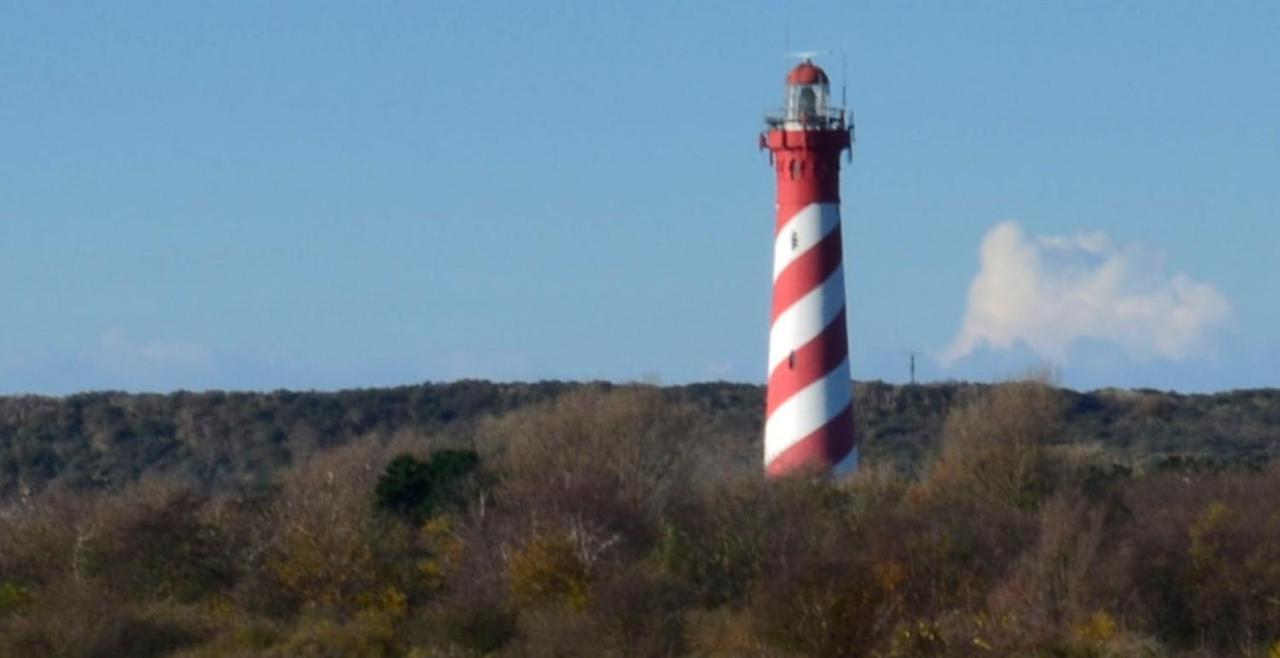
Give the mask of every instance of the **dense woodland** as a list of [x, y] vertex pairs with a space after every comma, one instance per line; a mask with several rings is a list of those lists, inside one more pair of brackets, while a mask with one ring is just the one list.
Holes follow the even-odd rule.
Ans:
[[761, 387], [722, 383], [669, 387], [571, 383], [502, 384], [470, 381], [386, 389], [317, 393], [94, 394], [0, 399], [0, 656], [335, 656], [450, 657], [475, 656], [1035, 657], [1280, 656], [1280, 390], [1185, 396], [1154, 391], [1069, 391], [1035, 381], [907, 386], [867, 383], [856, 386], [864, 468], [839, 483], [805, 475], [767, 483], [760, 475]]
[[[471, 444], [480, 421], [579, 390], [609, 391], [616, 387], [606, 383], [500, 383], [463, 381], [392, 388], [321, 392], [127, 394], [111, 392], [81, 394], [63, 398], [33, 396], [0, 397], [0, 499], [41, 490], [55, 482], [77, 489], [117, 488], [146, 474], [171, 473], [216, 492], [245, 492], [270, 484], [278, 471], [313, 453], [364, 438], [429, 438], [436, 442]], [[1060, 391], [1064, 403], [1063, 428], [1050, 439], [1101, 452], [1110, 460], [1142, 469], [1187, 459], [1211, 464], [1262, 465], [1280, 456], [1280, 389], [1195, 395], [1145, 390]], [[955, 403], [982, 392], [986, 385], [961, 383], [896, 386], [878, 382], [856, 383], [856, 419], [867, 460], [912, 475], [936, 453], [944, 422]], [[745, 384], [706, 383], [660, 389], [664, 402], [694, 409], [719, 435], [735, 438], [731, 457], [758, 461], [764, 388]], [[705, 442], [707, 437], [690, 437], [691, 442]]]

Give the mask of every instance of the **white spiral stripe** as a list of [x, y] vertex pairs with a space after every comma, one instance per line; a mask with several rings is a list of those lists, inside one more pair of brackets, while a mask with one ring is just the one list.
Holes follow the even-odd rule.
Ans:
[[850, 404], [852, 397], [849, 362], [847, 358], [828, 373], [795, 394], [775, 409], [765, 422], [765, 464], [770, 463], [798, 441], [818, 430], [843, 411]]
[[839, 205], [832, 203], [813, 203], [796, 213], [778, 232], [775, 238], [773, 279], [776, 281], [781, 272], [793, 261], [818, 243], [840, 224]]
[[840, 266], [824, 281], [794, 303], [775, 320], [770, 328], [768, 373], [772, 373], [778, 365], [787, 359], [792, 351], [798, 349], [818, 335], [830, 324], [845, 306], [843, 267]]

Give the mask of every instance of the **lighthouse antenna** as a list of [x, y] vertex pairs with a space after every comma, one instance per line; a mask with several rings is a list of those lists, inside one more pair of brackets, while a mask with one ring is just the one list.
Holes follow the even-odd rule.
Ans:
[[813, 51], [790, 51], [785, 53], [785, 57], [790, 59], [811, 60], [817, 56], [829, 54], [830, 50], [815, 50]]
[[848, 68], [848, 52], [847, 39], [842, 41], [842, 68], [841, 95], [841, 108], [842, 114], [847, 108], [847, 90]]

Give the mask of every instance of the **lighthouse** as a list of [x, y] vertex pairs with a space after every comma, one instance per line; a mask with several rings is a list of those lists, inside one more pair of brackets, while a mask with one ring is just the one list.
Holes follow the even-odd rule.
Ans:
[[768, 375], [763, 463], [769, 477], [804, 471], [843, 475], [857, 468], [858, 453], [854, 430], [852, 385], [849, 360], [840, 214], [839, 173], [841, 155], [852, 147], [852, 124], [846, 120], [845, 108], [832, 105], [827, 73], [807, 59], [790, 71], [786, 78], [784, 109], [766, 116], [767, 130], [760, 137], [760, 147], [769, 150], [776, 176], [777, 200], [774, 236], [772, 302], [768, 357]]

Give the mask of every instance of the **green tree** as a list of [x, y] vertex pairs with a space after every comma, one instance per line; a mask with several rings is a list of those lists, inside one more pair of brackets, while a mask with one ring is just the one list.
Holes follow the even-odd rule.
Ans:
[[416, 523], [444, 509], [464, 505], [466, 501], [468, 485], [479, 465], [478, 455], [474, 451], [450, 449], [436, 452], [426, 461], [409, 454], [402, 454], [391, 460], [377, 484], [375, 492], [378, 507], [395, 515]]

